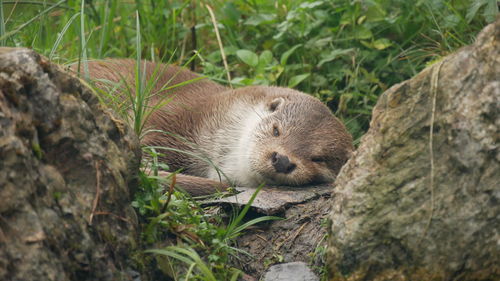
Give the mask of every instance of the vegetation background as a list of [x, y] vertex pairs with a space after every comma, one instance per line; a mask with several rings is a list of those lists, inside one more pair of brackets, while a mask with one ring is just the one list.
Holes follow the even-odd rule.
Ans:
[[[183, 0], [115, 0], [9, 1], [1, 0], [0, 5], [0, 45], [30, 47], [59, 63], [73, 62], [79, 58], [135, 57], [137, 50], [136, 10], [139, 16], [142, 58], [184, 65], [196, 52], [197, 56], [192, 63], [195, 71], [203, 73], [220, 82], [238, 85], [262, 84], [293, 87], [316, 96], [328, 104], [337, 116], [343, 119], [356, 140], [367, 130], [372, 108], [380, 94], [389, 87], [413, 76], [429, 64], [457, 49], [472, 42], [480, 29], [497, 16], [498, 0], [328, 0], [307, 1], [287, 0], [236, 0], [232, 1], [210, 0], [201, 1]], [[217, 28], [215, 28], [208, 9], [213, 11]], [[228, 67], [224, 67], [221, 45], [224, 51]], [[216, 38], [216, 29], [220, 33], [220, 43]], [[230, 82], [225, 70], [230, 72]]]
[[[339, 118], [343, 120], [357, 142], [368, 128], [372, 109], [381, 93], [393, 85], [410, 78], [426, 67], [459, 48], [471, 43], [482, 28], [497, 17], [500, 3], [496, 0], [327, 0], [308, 1], [286, 0], [235, 0], [231, 1], [213, 0], [196, 1], [190, 0], [63, 0], [42, 1], [0, 0], [0, 46], [30, 47], [57, 63], [63, 64], [110, 57], [132, 57], [184, 65], [219, 82], [235, 86], [256, 84], [292, 87], [313, 95], [325, 102]], [[182, 194], [165, 193], [154, 177], [142, 176], [143, 192], [136, 197], [134, 205], [145, 216], [144, 243], [151, 244], [161, 240], [165, 233], [173, 233], [189, 246], [158, 249], [149, 252], [175, 259], [188, 265], [187, 273], [178, 273], [167, 263], [157, 260], [157, 266], [175, 278], [203, 280], [236, 280], [239, 270], [229, 267], [227, 260], [239, 252], [230, 241], [252, 222], [242, 223], [243, 215], [248, 209], [233, 218], [229, 224], [222, 224], [220, 217], [206, 215], [194, 201], [186, 200]], [[147, 263], [147, 258], [137, 257], [138, 263]], [[156, 163], [153, 168], [161, 167], [161, 163]], [[155, 150], [148, 152], [155, 158]]]

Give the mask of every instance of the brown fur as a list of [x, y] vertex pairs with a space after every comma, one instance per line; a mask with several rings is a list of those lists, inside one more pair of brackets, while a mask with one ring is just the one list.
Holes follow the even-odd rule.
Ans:
[[[270, 184], [289, 185], [302, 185], [332, 181], [353, 150], [352, 139], [343, 126], [322, 103], [312, 97], [291, 89], [275, 87], [253, 86], [233, 90], [204, 79], [162, 93], [158, 92], [165, 84], [175, 85], [188, 80], [197, 79], [198, 75], [178, 67], [161, 65], [145, 62], [146, 77], [151, 77], [155, 68], [160, 74], [154, 90], [158, 95], [169, 95], [173, 100], [153, 114], [147, 123], [147, 127], [164, 131], [170, 134], [154, 133], [147, 134], [141, 141], [143, 145], [174, 148], [196, 154], [201, 157], [194, 157], [188, 154], [175, 151], [164, 151], [165, 155], [159, 159], [168, 164], [171, 170], [182, 169], [183, 174], [177, 176], [177, 182], [191, 194], [198, 195], [212, 193], [218, 188], [226, 189], [228, 181], [256, 185], [263, 181]], [[124, 78], [133, 90], [134, 60], [113, 60], [89, 62], [90, 77], [94, 79], [103, 79], [117, 82]], [[223, 174], [218, 175], [216, 170], [202, 158], [206, 156], [228, 173], [228, 178]], [[287, 158], [283, 165], [277, 163], [277, 156]], [[151, 103], [158, 102], [156, 97]], [[293, 171], [281, 171], [286, 168]], [[277, 131], [279, 136], [272, 135]]]

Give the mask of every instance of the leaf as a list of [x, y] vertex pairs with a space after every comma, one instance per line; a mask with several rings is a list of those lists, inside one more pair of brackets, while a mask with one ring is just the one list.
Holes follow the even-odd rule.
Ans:
[[80, 16], [80, 13], [76, 13], [71, 17], [65, 25], [60, 33], [59, 32], [56, 41], [53, 46], [49, 55], [49, 59], [50, 61], [53, 57], [64, 35], [65, 34], [72, 23], [76, 18], [78, 16]]
[[253, 80], [249, 78], [245, 77], [236, 77], [231, 80], [231, 84], [235, 85], [244, 86], [252, 85]]
[[266, 50], [262, 52], [259, 58], [259, 65], [266, 66], [272, 63], [273, 59], [272, 51]]
[[477, 13], [480, 8], [487, 3], [486, 2], [485, 0], [479, 0], [477, 1], [473, 1], [470, 6], [467, 12], [466, 17], [467, 22], [470, 23]]
[[373, 42], [372, 44], [375, 49], [379, 50], [383, 50], [391, 46], [392, 45], [391, 41], [385, 38], [381, 38], [383, 39], [378, 39]]
[[345, 12], [346, 13], [342, 13], [339, 24], [342, 25], [347, 25], [351, 24], [351, 13]]
[[299, 5], [301, 6], [298, 7], [306, 9], [311, 9], [321, 5], [325, 2], [323, 1], [315, 1], [313, 2], [309, 2], [311, 3], [306, 2]]
[[332, 61], [344, 55], [346, 55], [354, 51], [353, 47], [348, 49], [336, 49], [330, 52], [330, 54], [329, 54], [320, 61], [317, 66], [320, 67], [321, 67], [324, 63]]
[[289, 80], [288, 87], [292, 88], [299, 84], [308, 77], [310, 76], [310, 73], [307, 73], [303, 74], [297, 75], [293, 77]]
[[488, 0], [486, 8], [484, 10], [483, 15], [486, 20], [488, 23], [492, 23], [495, 19], [499, 11], [499, 6], [498, 8], [497, 0]]
[[251, 51], [242, 49], [237, 51], [236, 54], [243, 62], [250, 66], [255, 67], [258, 65], [259, 60], [257, 54]]
[[377, 2], [373, 1], [367, 3], [367, 7], [365, 13], [364, 11], [364, 15], [367, 17], [366, 21], [369, 22], [373, 22], [382, 21], [386, 19], [386, 12], [381, 4]]
[[357, 21], [357, 24], [362, 24], [366, 19], [367, 18], [366, 15], [362, 15], [364, 16], [359, 17]]
[[229, 24], [233, 26], [237, 24], [241, 14], [237, 8], [233, 3], [229, 2], [227, 2], [224, 6], [222, 10], [223, 10], [223, 14], [227, 17], [227, 19], [224, 23]]
[[280, 64], [283, 66], [285, 66], [290, 55], [292, 55], [295, 50], [302, 46], [302, 44], [297, 44], [287, 51], [283, 53], [280, 59]]
[[353, 35], [355, 39], [368, 39], [372, 37], [373, 35], [370, 29], [362, 25], [357, 25], [353, 30]]
[[458, 25], [460, 21], [460, 17], [454, 14], [452, 14], [447, 16], [442, 20], [444, 20], [443, 27], [453, 29], [451, 28], [455, 28]]
[[253, 15], [245, 21], [245, 23], [246, 25], [257, 26], [264, 23], [270, 22], [276, 18], [276, 15], [272, 14], [255, 14], [257, 15]]

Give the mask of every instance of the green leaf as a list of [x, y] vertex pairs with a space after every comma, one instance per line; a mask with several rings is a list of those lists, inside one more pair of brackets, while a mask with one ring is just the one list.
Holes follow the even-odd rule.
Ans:
[[452, 14], [443, 18], [443, 27], [445, 28], [452, 29], [456, 27], [460, 22], [460, 17], [454, 14]]
[[385, 20], [386, 14], [385, 10], [384, 9], [380, 3], [373, 1], [369, 1], [371, 2], [367, 2], [367, 7], [365, 13], [364, 11], [364, 16], [365, 14], [367, 18], [366, 21], [369, 22], [374, 22], [381, 21]]
[[373, 42], [372, 44], [375, 49], [379, 50], [383, 50], [391, 46], [392, 45], [391, 41], [385, 38], [381, 38], [383, 39], [378, 39]]
[[485, 5], [487, 0], [480, 0], [476, 1], [473, 1], [470, 6], [467, 12], [466, 17], [467, 22], [470, 23], [477, 13], [480, 8], [484, 5]]
[[266, 50], [262, 52], [259, 58], [259, 65], [266, 66], [272, 63], [273, 59], [273, 55], [271, 51], [267, 50]]
[[228, 23], [233, 26], [236, 25], [241, 15], [241, 14], [237, 8], [233, 3], [229, 2], [227, 2], [224, 6], [222, 10], [223, 10], [223, 13], [226, 17], [225, 23], [228, 24]]
[[[4, 37], [3, 36], [5, 33], [5, 29], [3, 7], [3, 2], [4, 1], [0, 2], [0, 37]], [[0, 43], [0, 45], [4, 46], [5, 44], [5, 40], [1, 40]]]
[[297, 44], [287, 51], [283, 53], [280, 59], [280, 64], [283, 66], [285, 66], [290, 55], [292, 55], [295, 50], [302, 46], [302, 44]]
[[49, 55], [49, 59], [50, 61], [53, 57], [64, 35], [72, 23], [76, 18], [76, 17], [80, 16], [80, 13], [77, 13], [72, 16], [63, 28], [61, 32], [59, 32], [55, 43], [54, 44]]
[[229, 237], [232, 238], [234, 238], [243, 232], [243, 230], [244, 230], [253, 225], [258, 223], [267, 221], [272, 220], [283, 220], [284, 218], [273, 216], [263, 216], [255, 219], [253, 219], [245, 223], [238, 226], [232, 231], [233, 237]]
[[336, 49], [332, 51], [319, 62], [317, 66], [320, 67], [325, 63], [332, 61], [340, 57], [348, 54], [354, 51], [353, 47], [348, 49]]
[[292, 88], [299, 84], [308, 77], [310, 76], [310, 73], [307, 73], [303, 74], [297, 75], [291, 78], [288, 84], [288, 87]]
[[363, 23], [366, 19], [366, 15], [363, 15], [359, 17], [357, 21], [357, 24], [362, 25], [360, 24], [364, 24]]
[[497, 0], [488, 0], [486, 8], [484, 10], [483, 15], [487, 22], [490, 23], [494, 21], [499, 11]]
[[323, 1], [315, 1], [313, 2], [307, 2], [300, 4], [300, 6], [298, 7], [306, 9], [310, 9], [320, 6], [325, 2]]
[[231, 84], [236, 85], [245, 86], [252, 85], [253, 80], [247, 77], [236, 77], [231, 80]]
[[366, 27], [362, 25], [357, 25], [359, 26], [354, 27], [353, 31], [353, 35], [355, 39], [367, 39], [372, 38], [373, 34], [372, 34], [371, 30]]
[[250, 66], [255, 67], [258, 65], [259, 60], [257, 54], [254, 53], [254, 52], [247, 50], [238, 50], [236, 53], [237, 56], [245, 63]]
[[246, 25], [257, 26], [261, 24], [269, 22], [275, 19], [277, 15], [273, 14], [255, 14], [257, 15], [253, 15], [245, 21], [245, 23]]

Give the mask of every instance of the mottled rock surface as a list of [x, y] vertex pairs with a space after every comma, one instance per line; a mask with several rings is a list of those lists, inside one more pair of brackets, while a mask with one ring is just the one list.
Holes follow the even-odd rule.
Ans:
[[319, 279], [305, 263], [301, 262], [292, 262], [290, 263], [278, 264], [270, 267], [264, 276], [263, 281], [319, 281]]
[[[261, 189], [255, 198], [251, 205], [256, 212], [268, 215], [278, 214], [282, 213], [291, 206], [298, 205], [318, 198], [324, 195], [329, 196], [332, 190], [332, 186], [328, 184], [323, 185], [303, 187], [297, 187], [283, 186], [279, 187], [271, 186]], [[235, 190], [240, 193], [233, 195], [203, 202], [206, 205], [231, 205], [243, 208], [251, 199], [253, 195], [257, 192], [257, 188], [241, 187], [236, 187]]]
[[[235, 266], [242, 269], [246, 273], [258, 278], [262, 276], [269, 266], [278, 263], [304, 262], [318, 268], [324, 266], [322, 252], [326, 244], [325, 238], [327, 231], [325, 223], [331, 208], [331, 193], [334, 188], [330, 185], [295, 188], [266, 188], [261, 191], [252, 205], [257, 213], [262, 213], [280, 217], [284, 219], [266, 222], [245, 230], [244, 234], [236, 239], [238, 247], [251, 255], [243, 255], [235, 262]], [[230, 202], [237, 205], [247, 202], [249, 194], [244, 193], [221, 200], [222, 204]], [[236, 197], [238, 202], [234, 202]]]
[[127, 127], [102, 108], [96, 96], [78, 81], [32, 51], [25, 49], [0, 48], [0, 280], [131, 280], [129, 254], [135, 246], [137, 224], [135, 214], [130, 205], [129, 186], [137, 171], [140, 152], [137, 140]]
[[429, 67], [412, 79], [396, 85], [384, 93], [374, 109], [369, 132], [363, 138], [359, 148], [340, 173], [336, 181], [331, 218], [329, 261], [332, 280], [500, 280], [500, 156], [499, 152], [500, 104], [500, 19], [484, 29], [473, 45], [464, 48]]

